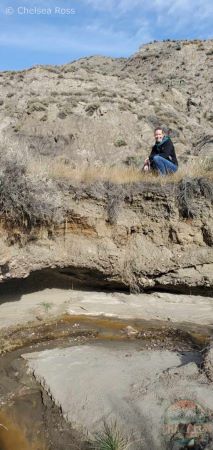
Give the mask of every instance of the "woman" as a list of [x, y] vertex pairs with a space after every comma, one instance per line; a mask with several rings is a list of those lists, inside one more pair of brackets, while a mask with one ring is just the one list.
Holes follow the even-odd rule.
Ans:
[[153, 147], [149, 157], [145, 160], [143, 170], [147, 171], [151, 169], [156, 170], [161, 175], [165, 175], [169, 173], [173, 173], [177, 171], [178, 167], [178, 163], [175, 151], [174, 146], [169, 136], [165, 136], [162, 128], [159, 127], [154, 130], [155, 143]]

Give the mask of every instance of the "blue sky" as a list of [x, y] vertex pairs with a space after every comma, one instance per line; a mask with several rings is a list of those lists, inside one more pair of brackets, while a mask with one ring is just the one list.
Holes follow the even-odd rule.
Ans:
[[129, 56], [138, 50], [140, 45], [154, 40], [173, 39], [208, 39], [213, 37], [213, 0], [92, 0], [1, 0], [0, 11], [0, 70], [15, 70], [30, 67], [36, 64], [59, 64], [66, 63], [84, 56], [97, 55], [103, 55], [115, 57]]

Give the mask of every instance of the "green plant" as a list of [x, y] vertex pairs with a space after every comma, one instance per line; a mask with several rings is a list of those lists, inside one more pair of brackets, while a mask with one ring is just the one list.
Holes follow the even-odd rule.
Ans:
[[127, 440], [122, 434], [118, 427], [116, 422], [115, 422], [109, 425], [105, 421], [103, 431], [96, 434], [96, 438], [94, 444], [94, 449], [97, 450], [126, 450], [128, 447], [128, 442]]
[[122, 138], [118, 138], [114, 143], [115, 146], [117, 147], [126, 146], [127, 145], [126, 141]]
[[48, 312], [50, 308], [51, 309], [53, 305], [54, 304], [47, 302], [43, 301], [45, 302], [41, 302], [40, 305], [44, 308], [45, 312]]

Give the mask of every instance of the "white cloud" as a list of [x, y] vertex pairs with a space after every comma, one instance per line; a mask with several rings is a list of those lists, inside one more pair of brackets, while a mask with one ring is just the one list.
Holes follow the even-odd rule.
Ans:
[[[147, 36], [148, 40], [154, 34], [156, 39], [162, 39], [166, 37], [179, 39], [188, 38], [191, 36], [202, 38], [208, 38], [211, 33], [213, 18], [213, 0], [150, 0], [147, 2], [144, 0], [78, 0], [90, 6], [100, 14], [108, 13], [114, 21], [129, 17], [129, 28], [135, 29], [135, 36], [139, 36], [141, 32], [142, 37]], [[146, 22], [146, 27], [142, 26], [137, 28], [137, 21]]]
[[145, 0], [94, 0], [83, 0], [83, 3], [86, 3], [90, 5], [95, 9], [101, 11], [121, 13], [125, 13], [130, 11], [137, 7], [143, 7], [143, 4], [145, 4]]
[[20, 51], [25, 50], [53, 53], [69, 53], [71, 59], [73, 53], [77, 52], [87, 54], [101, 54], [122, 56], [135, 51], [141, 42], [141, 39], [145, 43], [147, 35], [143, 40], [142, 29], [139, 30], [137, 38], [130, 36], [124, 31], [120, 30], [116, 31], [109, 27], [104, 29], [102, 24], [95, 23], [84, 27], [73, 27], [60, 29], [53, 25], [45, 25], [38, 24], [35, 29], [29, 26], [16, 26], [13, 32], [0, 31], [0, 46], [16, 48]]
[[[135, 52], [142, 43], [149, 42], [155, 39], [162, 39], [166, 37], [171, 38], [181, 36], [186, 38], [191, 31], [199, 37], [209, 38], [211, 34], [210, 22], [213, 21], [213, 0], [149, 0], [146, 4], [144, 0], [73, 0], [73, 8], [79, 3], [79, 13], [76, 17], [75, 23], [70, 16], [70, 22], [64, 21], [46, 20], [37, 17], [31, 24], [26, 21], [21, 23], [20, 18], [12, 16], [10, 25], [10, 17], [0, 23], [0, 45], [21, 50], [29, 50], [41, 52], [68, 54], [71, 60], [73, 54], [77, 55], [102, 54], [114, 56], [128, 56]], [[43, 7], [60, 3], [61, 7], [70, 7], [71, 0], [34, 0], [33, 5], [42, 4]], [[10, 5], [28, 4], [32, 5], [31, 0], [1, 0], [1, 8]], [[92, 15], [87, 14], [92, 8]]]
[[142, 16], [147, 11], [161, 15], [166, 13], [173, 17], [175, 21], [176, 14], [180, 15], [186, 12], [189, 14], [188, 18], [192, 19], [191, 15], [198, 9], [199, 9], [201, 13], [201, 18], [210, 16], [208, 15], [213, 15], [213, 4], [212, 0], [151, 0], [147, 2], [143, 0], [81, 0], [81, 4], [82, 3], [90, 5], [95, 9], [101, 11], [116, 12], [122, 14], [126, 13], [137, 8], [142, 10], [141, 11]]
[[[171, 33], [184, 33], [186, 38], [188, 33], [193, 32], [193, 33], [200, 29], [200, 26], [205, 32], [205, 27], [209, 26], [208, 23], [213, 21], [213, 5], [212, 0], [173, 0], [175, 1], [167, 0], [153, 0], [155, 4], [157, 13], [157, 22], [159, 26], [163, 26], [168, 29], [168, 34]], [[208, 28], [206, 30], [208, 33]]]

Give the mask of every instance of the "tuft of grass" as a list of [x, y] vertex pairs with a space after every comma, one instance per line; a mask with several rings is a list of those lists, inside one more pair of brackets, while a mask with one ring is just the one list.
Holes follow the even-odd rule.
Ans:
[[97, 433], [93, 448], [95, 449], [93, 450], [127, 450], [128, 446], [128, 442], [127, 440], [122, 434], [118, 427], [116, 422], [115, 422], [111, 424], [110, 425], [105, 422], [104, 423], [104, 427], [102, 432], [98, 433]]
[[117, 147], [125, 146], [127, 145], [126, 141], [122, 138], [117, 138], [115, 142], [114, 141], [114, 146]]
[[43, 302], [40, 303], [40, 304], [44, 309], [47, 314], [48, 312], [52, 307], [53, 305], [52, 303], [43, 301]]

